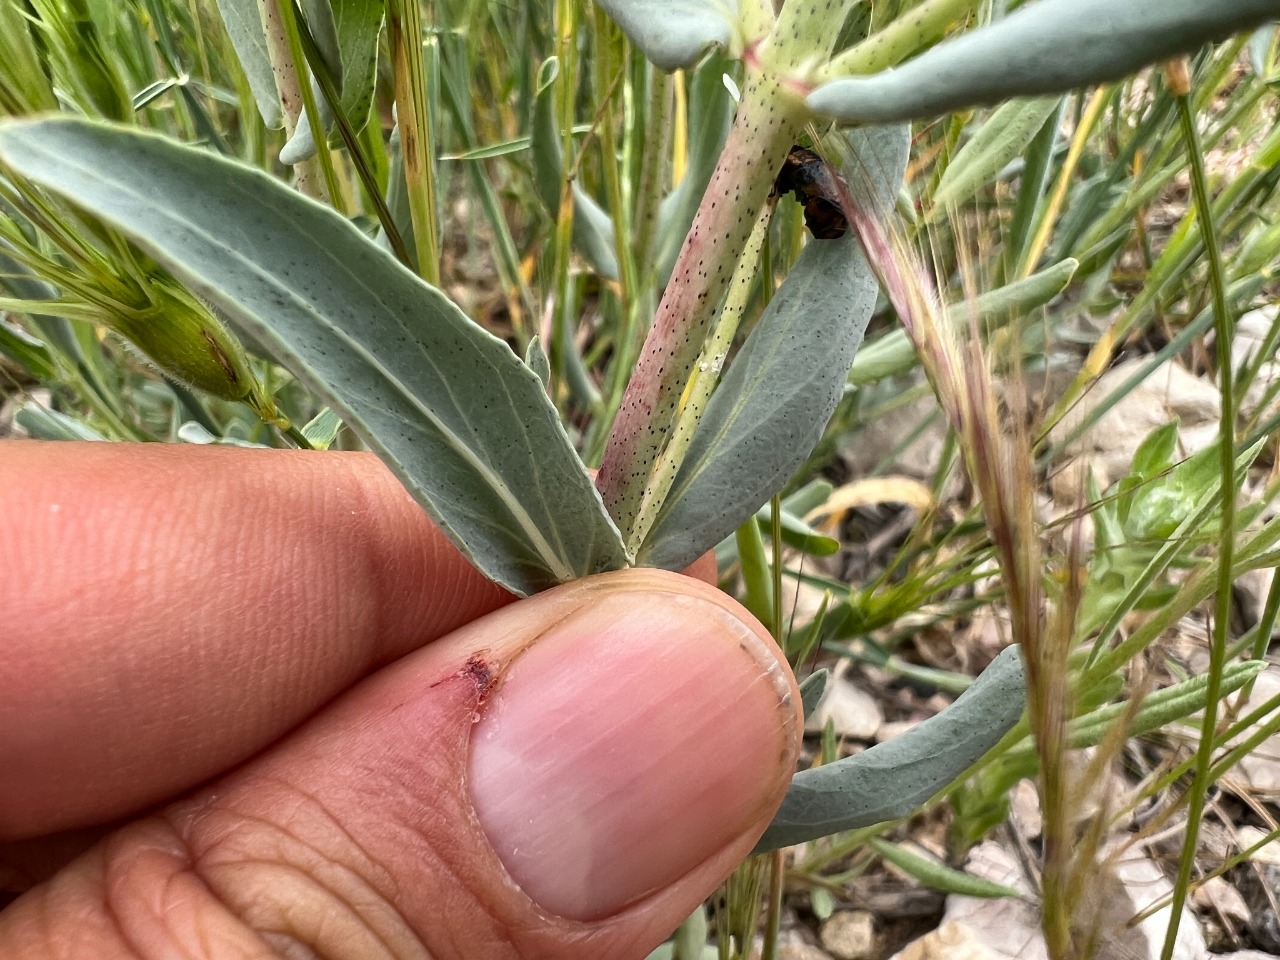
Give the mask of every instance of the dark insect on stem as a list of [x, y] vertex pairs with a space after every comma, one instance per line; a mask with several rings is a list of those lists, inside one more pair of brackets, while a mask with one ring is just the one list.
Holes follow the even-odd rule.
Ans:
[[841, 208], [840, 175], [814, 151], [795, 144], [791, 149], [775, 181], [773, 194], [781, 196], [792, 193], [803, 206], [806, 225], [816, 239], [838, 239], [848, 230], [848, 222]]

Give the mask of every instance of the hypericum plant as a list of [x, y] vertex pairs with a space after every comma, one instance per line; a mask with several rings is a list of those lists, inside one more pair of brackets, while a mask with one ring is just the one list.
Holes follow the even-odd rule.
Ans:
[[[903, 177], [910, 136], [904, 121], [970, 105], [1060, 92], [1110, 79], [1280, 14], [1280, 0], [1034, 0], [997, 22], [938, 44], [897, 69], [887, 69], [930, 45], [979, 5], [973, 0], [927, 0], [885, 29], [841, 50], [857, 0], [787, 0], [776, 14], [771, 0], [599, 0], [634, 45], [660, 69], [692, 68], [710, 52], [742, 67], [741, 93], [720, 154], [664, 204], [654, 193], [640, 254], [648, 283], [663, 290], [593, 482], [533, 367], [471, 320], [437, 288], [439, 248], [417, 4], [411, 1], [225, 0], [219, 4], [265, 121], [286, 123], [301, 193], [242, 163], [133, 129], [67, 118], [6, 121], [0, 128], [0, 197], [13, 212], [0, 252], [58, 287], [33, 312], [63, 315], [75, 275], [43, 255], [49, 247], [83, 268], [104, 262], [97, 250], [143, 250], [122, 318], [180, 298], [208, 349], [203, 364], [256, 398], [263, 395], [217, 318], [223, 316], [315, 392], [380, 455], [439, 526], [480, 570], [519, 595], [634, 563], [679, 569], [748, 521], [803, 463], [836, 406], [876, 299], [877, 278], [906, 322], [927, 293], [901, 282], [887, 219]], [[1011, 650], [950, 711], [893, 742], [799, 776], [761, 850], [905, 815], [962, 772], [1014, 725], [1022, 711], [1022, 665]], [[719, 376], [758, 283], [779, 168], [807, 129], [840, 164], [847, 180], [837, 201], [851, 228], [844, 237], [808, 243], [723, 376]], [[380, 229], [381, 244], [316, 197], [341, 205], [327, 139], [352, 147], [365, 132], [383, 14], [394, 67], [405, 219], [351, 152]], [[621, 229], [564, 171], [551, 95], [559, 61], [547, 61], [533, 99], [535, 174], [544, 204], [573, 217], [571, 238], [601, 275], [625, 274]], [[938, 194], [957, 195], [991, 175], [1056, 116], [1056, 100], [1040, 99], [1008, 107], [1009, 135], [975, 139]], [[1013, 278], [1051, 297], [1076, 267], [1065, 261], [1036, 276], [1038, 255], [1013, 266]], [[49, 226], [50, 195], [73, 204], [87, 224], [85, 249]], [[143, 347], [172, 376], [204, 386], [159, 340]], [[47, 109], [56, 101], [35, 73], [17, 102]], [[688, 212], [706, 181], [682, 245], [669, 240]], [[170, 273], [191, 293], [157, 300]], [[957, 404], [947, 411], [958, 431], [970, 425], [970, 409]], [[1039, 576], [1009, 556], [1010, 576]], [[952, 361], [953, 388], [964, 388], [961, 365]], [[112, 104], [115, 84], [96, 91]], [[48, 227], [43, 248], [31, 235]]]

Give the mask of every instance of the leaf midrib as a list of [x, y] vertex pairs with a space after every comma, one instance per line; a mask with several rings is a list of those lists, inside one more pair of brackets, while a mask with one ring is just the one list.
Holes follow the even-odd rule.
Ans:
[[[572, 579], [574, 574], [553, 551], [527, 512], [501, 477], [494, 472], [410, 390], [363, 346], [334, 323], [328, 327], [377, 373], [381, 375], [417, 409], [476, 472], [486, 479], [553, 576], [562, 582]], [[95, 180], [161, 217], [180, 230], [186, 230], [244, 266], [269, 288], [281, 292], [312, 318], [322, 316], [292, 287], [281, 283], [255, 263], [196, 224], [117, 179], [111, 179], [65, 155], [58, 155], [24, 138], [20, 131], [15, 137], [37, 156], [50, 160], [53, 167], [61, 164], [91, 181]], [[366, 290], [387, 316], [396, 316], [382, 298], [345, 264], [325, 249], [325, 256], [360, 287]], [[253, 310], [233, 300], [237, 309], [243, 312], [301, 362], [305, 362], [296, 352], [281, 341], [274, 329]], [[152, 250], [159, 257], [183, 264], [183, 269], [205, 279], [199, 270], [165, 252]], [[57, 190], [45, 171], [29, 177]], [[119, 228], [124, 226], [117, 217], [107, 215]], [[134, 238], [144, 245], [151, 245], [147, 240]], [[234, 183], [225, 183], [233, 189], [238, 189]]]

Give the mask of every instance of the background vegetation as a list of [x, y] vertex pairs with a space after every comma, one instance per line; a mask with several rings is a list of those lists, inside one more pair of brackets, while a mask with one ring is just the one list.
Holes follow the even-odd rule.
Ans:
[[[1277, 337], [1276, 282], [1280, 165], [1275, 32], [1269, 29], [1203, 49], [1183, 65], [1061, 98], [1028, 99], [915, 124], [907, 181], [896, 203], [904, 273], [920, 258], [951, 310], [951, 326], [904, 326], [883, 297], [830, 428], [779, 504], [718, 548], [725, 585], [775, 630], [801, 674], [838, 661], [900, 721], [918, 720], [964, 687], [1010, 636], [1033, 631], [1048, 653], [1028, 675], [1029, 717], [981, 764], [919, 817], [838, 836], [746, 863], [712, 911], [719, 956], [746, 952], [763, 914], [768, 954], [784, 921], [816, 927], [840, 905], [872, 902], [875, 883], [1002, 897], [1010, 889], [960, 868], [984, 838], [1027, 844], [1021, 895], [1038, 904], [1050, 952], [1059, 957], [1098, 949], [1107, 905], [1096, 884], [1139, 853], [1166, 863], [1179, 909], [1164, 912], [1167, 956], [1191, 885], [1224, 874], [1251, 898], [1248, 921], [1209, 915], [1218, 946], [1271, 943], [1264, 919], [1277, 905], [1248, 853], [1279, 838], [1280, 793], [1236, 766], [1280, 729], [1280, 683], [1247, 700], [1268, 655], [1280, 596], [1269, 575], [1276, 562], [1274, 435], [1280, 419]], [[279, 159], [302, 113], [328, 97], [306, 80], [305, 62], [332, 82], [324, 51], [286, 3], [274, 62], [288, 91], [280, 129], [269, 128], [219, 9], [212, 0], [0, 0], [0, 114], [60, 111], [145, 127], [265, 169], [350, 218], [538, 368], [588, 465], [597, 466], [656, 303], [729, 123], [737, 67], [712, 56], [694, 72], [661, 73], [643, 60], [600, 9], [567, 1], [388, 0], [385, 30], [339, 20], [344, 43], [367, 43], [368, 59], [337, 64], [342, 94], [332, 133], [292, 166]], [[361, 442], [284, 370], [262, 358], [145, 254], [86, 216], [0, 169], [0, 392], [6, 397], [3, 430], [45, 438], [357, 448]], [[780, 202], [742, 327], [746, 332], [806, 240], [800, 205]], [[951, 29], [992, 16], [991, 3], [890, 1], [863, 8], [843, 28], [851, 39], [892, 24], [916, 7], [946, 7]], [[937, 909], [922, 922], [880, 915], [881, 953], [936, 921]], [[1010, 801], [1027, 780], [1039, 784], [1038, 827], [1010, 819]], [[856, 747], [829, 726], [813, 745], [814, 764]], [[707, 937], [699, 914], [668, 950], [694, 957]], [[1197, 840], [1202, 822], [1232, 838], [1210, 853]]]

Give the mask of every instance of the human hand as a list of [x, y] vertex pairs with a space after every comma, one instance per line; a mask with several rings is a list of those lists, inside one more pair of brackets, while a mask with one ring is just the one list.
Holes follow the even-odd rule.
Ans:
[[473, 571], [372, 456], [185, 447], [7, 442], [0, 455], [0, 890], [34, 886], [0, 915], [0, 957], [82, 957], [563, 958], [644, 957], [749, 851], [781, 800], [793, 770], [801, 724], [795, 683], [763, 628], [733, 601], [698, 580], [658, 571], [627, 571], [584, 580], [518, 602]]

